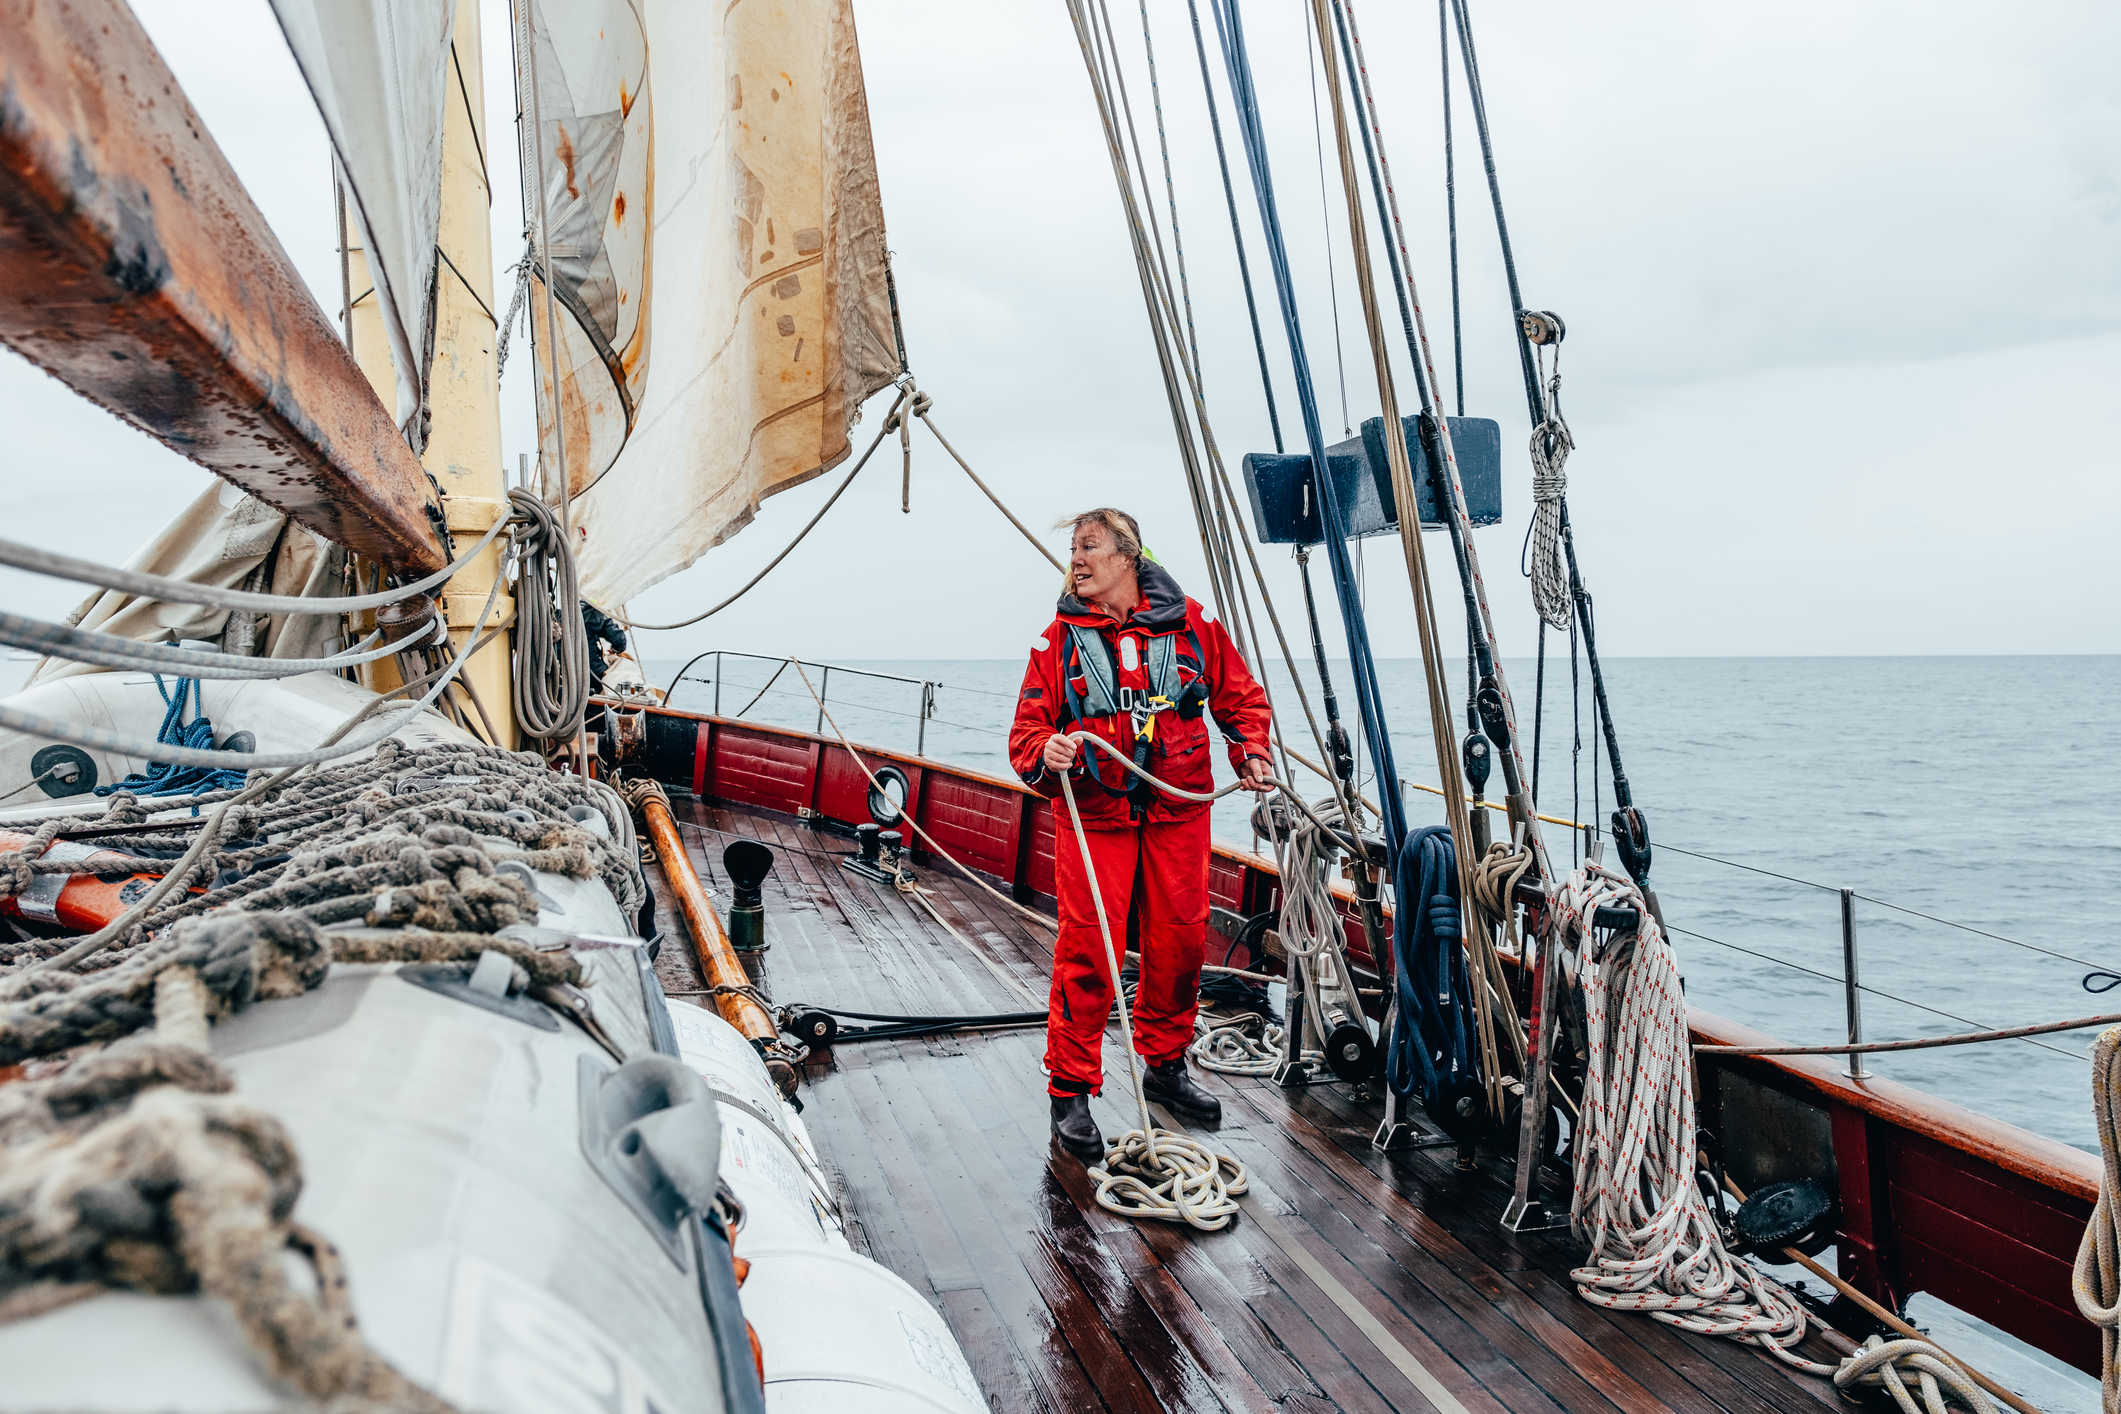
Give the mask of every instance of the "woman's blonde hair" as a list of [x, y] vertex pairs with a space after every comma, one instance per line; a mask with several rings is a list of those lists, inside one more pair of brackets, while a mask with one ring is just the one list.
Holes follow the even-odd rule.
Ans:
[[[1056, 528], [1066, 528], [1072, 536], [1087, 524], [1100, 524], [1111, 534], [1116, 552], [1126, 558], [1138, 575], [1145, 555], [1139, 524], [1133, 516], [1117, 508], [1099, 507], [1059, 521]], [[1072, 572], [1063, 567], [1063, 593], [1072, 590]]]

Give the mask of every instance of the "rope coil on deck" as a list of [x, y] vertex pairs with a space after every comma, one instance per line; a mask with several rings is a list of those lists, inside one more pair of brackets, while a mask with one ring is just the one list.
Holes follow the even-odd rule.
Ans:
[[[1120, 962], [1096, 877], [1095, 866], [1068, 773], [1060, 773], [1062, 794], [1079, 848], [1108, 963], [1122, 1034], [1124, 1055], [1140, 1121], [1139, 1128], [1125, 1132], [1110, 1144], [1104, 1162], [1087, 1170], [1097, 1185], [1094, 1197], [1100, 1206], [1123, 1216], [1183, 1222], [1206, 1232], [1227, 1227], [1239, 1211], [1235, 1199], [1249, 1190], [1248, 1174], [1243, 1164], [1187, 1135], [1156, 1127], [1148, 1107]], [[1216, 797], [1177, 790], [1136, 771], [1158, 787], [1183, 798], [1212, 800]], [[1070, 739], [1113, 749], [1088, 732], [1070, 733]], [[1114, 759], [1127, 760], [1114, 750]]]

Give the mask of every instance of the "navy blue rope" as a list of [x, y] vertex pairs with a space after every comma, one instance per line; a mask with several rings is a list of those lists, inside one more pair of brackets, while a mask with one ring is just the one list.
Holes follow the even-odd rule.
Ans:
[[[1237, 0], [1209, 0], [1232, 94], [1232, 105], [1259, 206], [1265, 245], [1289, 345], [1302, 421], [1321, 512], [1325, 546], [1346, 630], [1361, 726], [1380, 780], [1389, 783], [1399, 780], [1383, 711], [1382, 695], [1346, 535], [1344, 519], [1332, 478], [1324, 474], [1326, 451], [1311, 372], [1301, 330], [1291, 270], [1276, 202], [1263, 128]], [[1384, 826], [1394, 859], [1407, 836], [1404, 808], [1396, 788], [1379, 791]]]
[[[94, 788], [98, 796], [124, 791], [142, 797], [197, 795], [219, 790], [241, 788], [247, 777], [243, 770], [188, 766], [151, 761], [145, 770], [119, 781]], [[178, 678], [174, 696], [160, 674], [154, 677], [167, 709], [156, 739], [158, 743], [207, 750], [215, 749], [216, 743], [212, 722], [204, 715], [201, 680], [188, 677]], [[196, 714], [188, 724], [183, 720], [188, 704]]]
[[1472, 1126], [1482, 1112], [1474, 1039], [1477, 1022], [1470, 1005], [1472, 991], [1463, 945], [1455, 853], [1448, 826], [1431, 826], [1412, 832], [1398, 856], [1394, 882], [1398, 904], [1394, 917], [1397, 1009], [1395, 1027], [1386, 1044], [1386, 1081], [1404, 1096], [1419, 1088], [1426, 1112], [1445, 1130], [1458, 1135]]

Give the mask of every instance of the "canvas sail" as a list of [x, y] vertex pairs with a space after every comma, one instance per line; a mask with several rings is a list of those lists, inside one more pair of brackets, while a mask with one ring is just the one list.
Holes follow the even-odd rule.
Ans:
[[418, 424], [431, 356], [441, 183], [444, 103], [447, 99], [455, 0], [270, 0], [280, 26], [324, 120], [352, 216], [360, 228], [396, 376], [399, 424], [412, 428], [416, 448], [425, 436]]
[[525, 193], [537, 192], [540, 162], [551, 233], [556, 339], [548, 328], [543, 286], [531, 289], [543, 457], [556, 490], [560, 459], [575, 495], [583, 594], [614, 606], [690, 563], [747, 523], [762, 500], [840, 462], [861, 402], [899, 373], [882, 214], [851, 0], [791, 0], [698, 4], [685, 0], [533, 0], [525, 6], [536, 73], [519, 72], [527, 121], [534, 80], [540, 123], [526, 131]]

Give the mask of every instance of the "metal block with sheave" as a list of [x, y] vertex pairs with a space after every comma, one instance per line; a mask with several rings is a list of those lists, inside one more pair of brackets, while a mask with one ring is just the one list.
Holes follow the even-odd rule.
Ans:
[[[1242, 464], [1257, 533], [1264, 543], [1316, 545], [1323, 537], [1308, 454], [1257, 453], [1244, 456]], [[1383, 418], [1365, 419], [1359, 435], [1327, 447], [1326, 461], [1346, 531], [1354, 539], [1396, 531], [1398, 524], [1387, 459]], [[1494, 525], [1502, 519], [1500, 425], [1492, 419], [1451, 417], [1448, 422], [1469, 517], [1473, 526]], [[1419, 416], [1402, 419], [1415, 484], [1420, 522], [1426, 527], [1442, 526]]]

